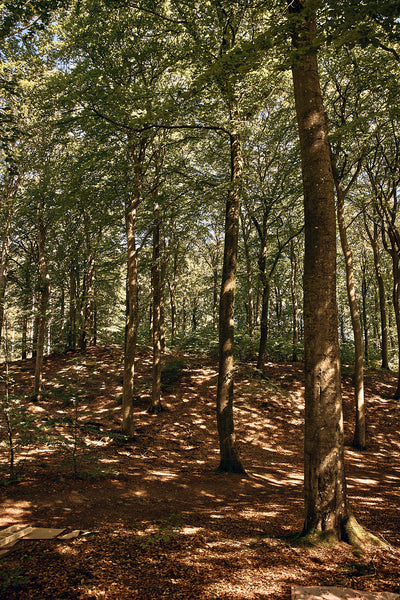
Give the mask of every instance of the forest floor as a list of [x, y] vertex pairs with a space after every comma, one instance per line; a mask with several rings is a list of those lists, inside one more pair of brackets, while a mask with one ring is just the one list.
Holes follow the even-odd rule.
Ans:
[[[197, 355], [167, 357], [172, 363], [163, 393], [164, 412], [154, 416], [147, 415], [151, 375], [150, 352], [143, 348], [138, 357], [137, 376], [136, 434], [129, 443], [120, 436], [122, 384], [122, 355], [117, 347], [90, 349], [87, 353], [48, 357], [45, 361], [46, 390], [41, 400], [23, 399], [21, 419], [31, 416], [38, 439], [17, 450], [19, 482], [0, 486], [0, 528], [22, 523], [39, 527], [78, 529], [84, 533], [74, 540], [21, 540], [0, 561], [0, 597], [9, 600], [83, 599], [130, 600], [174, 599], [289, 600], [292, 585], [335, 585], [361, 590], [398, 592], [400, 584], [400, 469], [399, 404], [392, 400], [395, 384], [395, 375], [369, 369], [366, 374], [366, 395], [368, 402], [368, 450], [361, 452], [352, 449], [353, 405], [350, 369], [344, 368], [343, 383], [348, 491], [355, 516], [365, 527], [386, 542], [386, 548], [370, 548], [361, 556], [345, 543], [328, 546], [306, 547], [296, 544], [292, 537], [301, 530], [303, 522], [302, 472], [303, 446], [303, 373], [301, 363], [267, 363], [262, 378], [251, 362], [237, 364], [234, 418], [246, 477], [213, 472], [218, 463], [215, 403], [217, 376], [216, 360]], [[28, 393], [32, 388], [33, 361], [28, 360], [11, 363], [14, 393]], [[2, 449], [3, 468], [7, 468], [8, 454]]]

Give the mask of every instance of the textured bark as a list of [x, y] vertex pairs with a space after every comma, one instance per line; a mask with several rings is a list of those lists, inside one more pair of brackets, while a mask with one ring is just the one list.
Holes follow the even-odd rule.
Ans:
[[161, 401], [161, 375], [162, 359], [161, 336], [161, 283], [160, 228], [160, 214], [159, 205], [155, 202], [153, 210], [153, 251], [152, 274], [153, 302], [153, 333], [152, 337], [153, 345], [152, 386], [151, 402], [147, 412], [154, 414], [161, 412], [163, 409]]
[[3, 228], [1, 243], [0, 270], [0, 341], [2, 333], [4, 316], [4, 302], [7, 280], [7, 273], [9, 249], [9, 238], [12, 216], [13, 212], [10, 208], [6, 213], [5, 217], [5, 221], [3, 224], [4, 230]]
[[366, 411], [364, 393], [364, 356], [363, 339], [361, 323], [358, 308], [355, 289], [354, 279], [353, 256], [348, 242], [344, 214], [344, 204], [345, 196], [341, 182], [334, 168], [334, 176], [337, 195], [337, 216], [342, 250], [345, 261], [347, 293], [351, 318], [354, 339], [355, 355], [355, 371], [354, 375], [355, 397], [355, 428], [353, 442], [354, 447], [361, 449], [365, 449], [366, 445]]
[[[297, 50], [292, 69], [301, 154], [303, 181], [305, 224], [304, 294], [305, 390], [305, 451], [304, 464], [305, 520], [303, 534], [321, 532], [334, 535], [338, 539], [344, 538], [344, 528], [350, 516], [346, 492], [344, 468], [343, 429], [336, 295], [336, 223], [334, 189], [326, 122], [320, 86], [316, 55], [311, 49], [312, 41], [316, 31], [316, 21], [308, 15], [300, 24], [296, 17], [293, 43]], [[307, 1], [291, 4], [291, 11], [301, 14]]]
[[132, 145], [131, 150], [134, 174], [133, 191], [128, 195], [125, 212], [125, 219], [127, 243], [127, 269], [126, 292], [126, 318], [124, 364], [122, 415], [123, 419], [122, 430], [128, 437], [132, 437], [134, 432], [134, 417], [133, 413], [134, 401], [134, 383], [138, 312], [138, 278], [136, 241], [135, 236], [137, 209], [141, 199], [143, 182], [143, 162], [145, 157], [146, 141], [141, 139], [137, 149]]
[[88, 250], [86, 260], [86, 267], [85, 271], [82, 308], [83, 308], [83, 320], [80, 338], [80, 347], [83, 352], [85, 352], [87, 345], [93, 345], [94, 332], [93, 334], [94, 299], [95, 264], [95, 255], [88, 239]]
[[368, 318], [367, 301], [368, 289], [366, 271], [367, 273], [367, 265], [364, 248], [362, 252], [361, 269], [362, 277], [361, 281], [362, 299], [362, 320], [364, 339], [364, 355], [365, 361], [368, 366], [369, 363], [369, 331]]
[[270, 286], [270, 279], [266, 271], [267, 245], [267, 229], [268, 213], [264, 211], [262, 229], [253, 217], [253, 221], [255, 222], [260, 239], [260, 250], [258, 260], [259, 277], [260, 279], [262, 293], [261, 294], [261, 306], [260, 329], [260, 339], [257, 363], [257, 369], [263, 369], [266, 358], [268, 336], [269, 314]]
[[293, 241], [291, 241], [290, 251], [291, 271], [291, 287], [292, 309], [292, 313], [293, 345], [292, 360], [297, 362], [298, 355], [297, 357], [299, 338], [299, 330], [298, 326], [299, 316], [297, 294], [297, 258], [295, 253]]
[[176, 248], [173, 253], [172, 280], [168, 278], [168, 284], [170, 296], [171, 323], [171, 346], [175, 345], [175, 341], [177, 333], [177, 316], [176, 295], [176, 291], [178, 283], [178, 248]]
[[381, 368], [389, 370], [388, 347], [388, 332], [387, 315], [385, 289], [381, 266], [380, 255], [380, 251], [378, 241], [378, 228], [375, 222], [373, 225], [373, 231], [372, 233], [367, 225], [366, 228], [373, 252], [375, 274], [378, 286], [379, 307], [381, 328], [381, 361], [382, 359]]
[[216, 266], [213, 270], [213, 329], [215, 330], [217, 329], [218, 321], [218, 270]]
[[67, 350], [75, 350], [76, 346], [76, 318], [77, 306], [76, 308], [77, 300], [77, 286], [76, 279], [75, 268], [72, 261], [70, 265], [69, 286], [69, 308], [68, 323], [67, 346]]
[[177, 333], [177, 319], [176, 296], [176, 290], [178, 281], [177, 276], [177, 261], [174, 255], [173, 272], [172, 281], [168, 279], [168, 284], [170, 296], [171, 323], [171, 346], [174, 346]]
[[241, 461], [235, 435], [233, 418], [234, 358], [234, 307], [237, 261], [240, 197], [240, 188], [243, 166], [239, 133], [231, 133], [231, 183], [226, 206], [224, 256], [220, 299], [219, 322], [219, 371], [217, 393], [217, 422], [220, 451], [220, 462], [218, 470], [227, 472], [245, 473], [244, 468]]
[[40, 202], [37, 219], [38, 241], [39, 275], [39, 293], [38, 316], [38, 327], [36, 353], [35, 375], [34, 382], [34, 394], [38, 396], [43, 389], [43, 360], [45, 339], [46, 319], [46, 314], [50, 291], [48, 270], [45, 250], [46, 238], [46, 228], [43, 221], [43, 202]]

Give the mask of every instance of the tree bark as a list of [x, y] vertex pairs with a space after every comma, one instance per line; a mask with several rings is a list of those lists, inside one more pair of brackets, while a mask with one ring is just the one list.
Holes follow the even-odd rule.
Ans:
[[38, 328], [36, 352], [35, 377], [34, 380], [34, 394], [39, 397], [40, 393], [43, 389], [43, 361], [45, 337], [46, 317], [46, 312], [50, 293], [49, 278], [45, 249], [46, 239], [46, 228], [43, 219], [43, 209], [44, 211], [43, 201], [40, 201], [38, 209], [37, 221], [38, 239], [39, 275], [39, 293], [38, 316]]
[[152, 386], [151, 402], [148, 411], [151, 414], [157, 414], [163, 410], [161, 399], [161, 375], [162, 359], [161, 336], [161, 277], [160, 234], [160, 213], [158, 203], [154, 203], [153, 214], [154, 219], [153, 226], [153, 251], [152, 274], [153, 302], [153, 334], [152, 338], [153, 344]]
[[240, 189], [243, 166], [240, 137], [238, 132], [233, 132], [230, 137], [231, 159], [231, 182], [226, 205], [224, 255], [220, 299], [219, 322], [219, 371], [217, 393], [217, 422], [220, 451], [220, 461], [218, 470], [225, 472], [245, 473], [240, 457], [235, 435], [233, 418], [234, 358], [234, 307], [236, 276], [240, 201]]
[[75, 350], [76, 346], [76, 306], [77, 290], [75, 268], [71, 260], [70, 268], [69, 285], [69, 304], [68, 327], [67, 339], [66, 350]]
[[261, 296], [260, 338], [259, 349], [257, 361], [257, 368], [261, 370], [264, 366], [266, 358], [268, 336], [269, 314], [270, 286], [270, 278], [266, 272], [267, 244], [267, 231], [268, 211], [264, 211], [262, 229], [259, 226], [254, 219], [260, 239], [260, 250], [258, 260], [259, 277], [262, 291]]
[[[311, 49], [316, 30], [315, 18], [305, 16], [300, 24], [296, 19], [293, 41], [297, 56], [293, 61], [292, 71], [300, 144], [303, 181], [305, 223], [304, 296], [305, 386], [305, 449], [304, 466], [305, 520], [303, 534], [327, 533], [341, 540], [350, 517], [344, 470], [343, 428], [336, 295], [336, 228], [334, 187], [327, 133], [327, 126], [320, 86], [316, 55]], [[300, 16], [308, 1], [291, 4], [290, 12], [295, 12]]]
[[293, 332], [292, 341], [293, 345], [292, 356], [292, 361], [297, 361], [298, 355], [299, 331], [298, 324], [299, 320], [299, 316], [297, 294], [297, 258], [295, 253], [293, 240], [292, 239], [290, 249], [291, 273], [291, 287], [292, 309], [292, 328]]
[[247, 323], [249, 335], [251, 340], [254, 341], [254, 303], [253, 280], [253, 276], [249, 244], [249, 229], [245, 227], [244, 218], [242, 213], [241, 219], [242, 231], [245, 259], [247, 282]]
[[133, 437], [134, 429], [133, 407], [134, 403], [134, 382], [138, 316], [138, 274], [136, 240], [135, 235], [137, 210], [141, 200], [143, 183], [143, 163], [145, 158], [147, 139], [141, 139], [136, 147], [133, 143], [130, 147], [131, 156], [133, 161], [133, 167], [134, 179], [132, 192], [128, 194], [125, 211], [125, 219], [127, 243], [127, 269], [126, 292], [126, 318], [124, 364], [123, 387], [123, 398], [122, 407], [123, 417], [122, 430], [129, 437]]
[[388, 349], [388, 334], [387, 313], [386, 304], [385, 287], [382, 272], [380, 257], [380, 253], [378, 241], [378, 227], [375, 222], [373, 225], [373, 231], [372, 233], [367, 225], [366, 228], [373, 252], [374, 260], [374, 267], [376, 279], [378, 286], [379, 307], [381, 327], [381, 368], [387, 370], [389, 369]]
[[353, 442], [353, 446], [361, 450], [365, 449], [366, 445], [366, 411], [364, 393], [364, 354], [362, 328], [356, 298], [354, 279], [353, 256], [348, 242], [344, 214], [344, 206], [345, 194], [339, 177], [334, 166], [333, 171], [335, 184], [337, 195], [337, 215], [342, 251], [345, 259], [346, 281], [347, 292], [354, 338], [355, 356], [355, 371], [354, 375], [355, 397], [355, 428]]

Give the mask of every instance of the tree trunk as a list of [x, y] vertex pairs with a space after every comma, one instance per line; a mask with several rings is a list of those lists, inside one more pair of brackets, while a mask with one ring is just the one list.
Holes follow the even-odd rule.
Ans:
[[310, 12], [302, 16], [303, 9], [309, 4], [308, 0], [297, 0], [289, 5], [289, 13], [296, 13], [293, 23], [293, 43], [296, 50], [292, 67], [295, 101], [299, 133], [303, 181], [305, 225], [304, 290], [305, 393], [305, 432], [304, 465], [305, 515], [303, 534], [309, 536], [322, 534], [349, 541], [352, 545], [361, 546], [366, 541], [381, 543], [378, 539], [363, 530], [352, 515], [348, 503], [344, 470], [343, 421], [341, 392], [336, 293], [336, 224], [334, 186], [327, 131], [327, 123], [322, 100], [314, 41], [317, 23]]
[[218, 325], [218, 269], [216, 265], [213, 270], [213, 329], [216, 330]]
[[46, 317], [46, 312], [50, 293], [48, 267], [47, 266], [45, 251], [46, 235], [46, 229], [43, 220], [43, 201], [41, 201], [38, 210], [38, 219], [37, 223], [38, 231], [38, 247], [39, 269], [39, 293], [38, 316], [38, 333], [36, 351], [36, 360], [34, 386], [34, 393], [38, 398], [43, 388], [43, 361], [45, 337]]
[[172, 283], [168, 279], [168, 284], [170, 295], [171, 322], [171, 346], [174, 346], [176, 338], [177, 332], [177, 321], [176, 298], [175, 296], [176, 292], [177, 281], [175, 271], [174, 271]]
[[[305, 385], [305, 452], [304, 463], [305, 519], [303, 534], [323, 533], [332, 534], [338, 539], [344, 538], [344, 529], [350, 518], [344, 471], [343, 427], [338, 336], [338, 321], [336, 299], [336, 229], [334, 187], [327, 133], [327, 127], [320, 86], [316, 55], [310, 48], [317, 28], [314, 18], [307, 17], [299, 24], [297, 16], [293, 40], [297, 56], [293, 61], [292, 72], [300, 142], [303, 182], [305, 222], [304, 295]], [[300, 14], [308, 3], [304, 0], [291, 5], [290, 11]]]
[[155, 202], [153, 210], [154, 221], [153, 226], [153, 252], [152, 275], [153, 301], [153, 354], [152, 377], [152, 389], [151, 402], [148, 411], [151, 414], [157, 414], [163, 410], [161, 399], [161, 373], [162, 359], [161, 336], [161, 277], [160, 234], [160, 222], [159, 205]]
[[233, 414], [234, 334], [234, 307], [236, 276], [240, 201], [240, 189], [243, 166], [239, 133], [233, 132], [230, 139], [231, 151], [231, 184], [228, 195], [226, 207], [224, 253], [219, 316], [219, 371], [217, 393], [217, 422], [220, 450], [220, 462], [218, 470], [225, 472], [245, 473], [240, 457], [234, 430]]
[[380, 252], [378, 242], [378, 227], [376, 223], [373, 224], [373, 234], [367, 226], [366, 228], [373, 252], [375, 274], [378, 286], [379, 307], [381, 327], [381, 359], [382, 361], [381, 368], [387, 370], [389, 369], [388, 348], [388, 329], [386, 304], [385, 287], [382, 272], [380, 258]]
[[255, 221], [260, 238], [260, 251], [258, 259], [259, 277], [262, 291], [261, 298], [260, 336], [259, 351], [257, 361], [257, 368], [262, 370], [264, 366], [266, 358], [268, 336], [269, 314], [270, 284], [270, 279], [266, 273], [267, 243], [267, 230], [268, 212], [264, 210], [262, 229]]
[[299, 317], [297, 295], [297, 258], [295, 254], [293, 241], [292, 239], [290, 249], [291, 273], [291, 287], [292, 309], [292, 326], [293, 334], [292, 338], [293, 342], [292, 361], [297, 361], [298, 356], [299, 330], [298, 325]]
[[368, 324], [367, 305], [367, 301], [368, 289], [366, 277], [366, 262], [364, 253], [363, 251], [362, 263], [361, 267], [362, 275], [361, 287], [362, 291], [362, 317], [364, 340], [364, 353], [365, 361], [368, 366], [369, 363], [369, 329]]
[[269, 278], [263, 272], [262, 283], [261, 313], [260, 326], [260, 340], [257, 364], [257, 368], [261, 370], [263, 369], [266, 359], [267, 351], [269, 316], [270, 283]]
[[7, 276], [8, 249], [9, 242], [8, 231], [6, 231], [3, 237], [2, 244], [1, 252], [0, 275], [0, 341], [3, 327], [4, 313], [4, 301], [6, 288]]
[[88, 250], [86, 260], [86, 265], [84, 281], [83, 300], [82, 306], [83, 312], [83, 324], [80, 337], [80, 347], [83, 353], [85, 352], [88, 344], [93, 346], [93, 324], [94, 302], [94, 291], [95, 269], [95, 254], [91, 246], [88, 233], [87, 246]]
[[345, 261], [347, 293], [351, 317], [352, 326], [354, 338], [355, 354], [355, 371], [354, 375], [355, 397], [355, 429], [353, 441], [353, 447], [360, 449], [365, 449], [366, 445], [366, 428], [365, 415], [366, 409], [364, 395], [364, 354], [362, 330], [355, 291], [354, 278], [353, 258], [351, 250], [348, 243], [344, 214], [344, 203], [345, 195], [339, 177], [334, 167], [334, 177], [337, 195], [337, 215], [341, 244], [342, 249]]
[[73, 263], [71, 262], [70, 268], [69, 285], [69, 305], [68, 328], [67, 341], [66, 350], [75, 350], [76, 346], [76, 304], [77, 290], [75, 270]]
[[247, 325], [250, 338], [252, 341], [254, 338], [254, 304], [253, 281], [253, 276], [249, 245], [249, 234], [245, 227], [243, 214], [241, 218], [242, 229], [242, 233], [245, 257], [246, 272], [247, 280]]

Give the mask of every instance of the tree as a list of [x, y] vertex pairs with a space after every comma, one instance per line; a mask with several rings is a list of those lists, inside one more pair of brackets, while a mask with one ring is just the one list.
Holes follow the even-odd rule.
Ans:
[[303, 534], [308, 535], [321, 533], [332, 535], [337, 539], [347, 539], [354, 543], [361, 543], [366, 534], [352, 516], [347, 496], [344, 468], [343, 428], [336, 295], [336, 237], [334, 184], [331, 166], [327, 127], [320, 85], [316, 53], [314, 45], [317, 28], [312, 6], [307, 0], [291, 2], [289, 8], [293, 30], [292, 38], [294, 50], [292, 72], [300, 145], [303, 180], [305, 226], [304, 288], [305, 393], [305, 453], [304, 464], [305, 520]]

